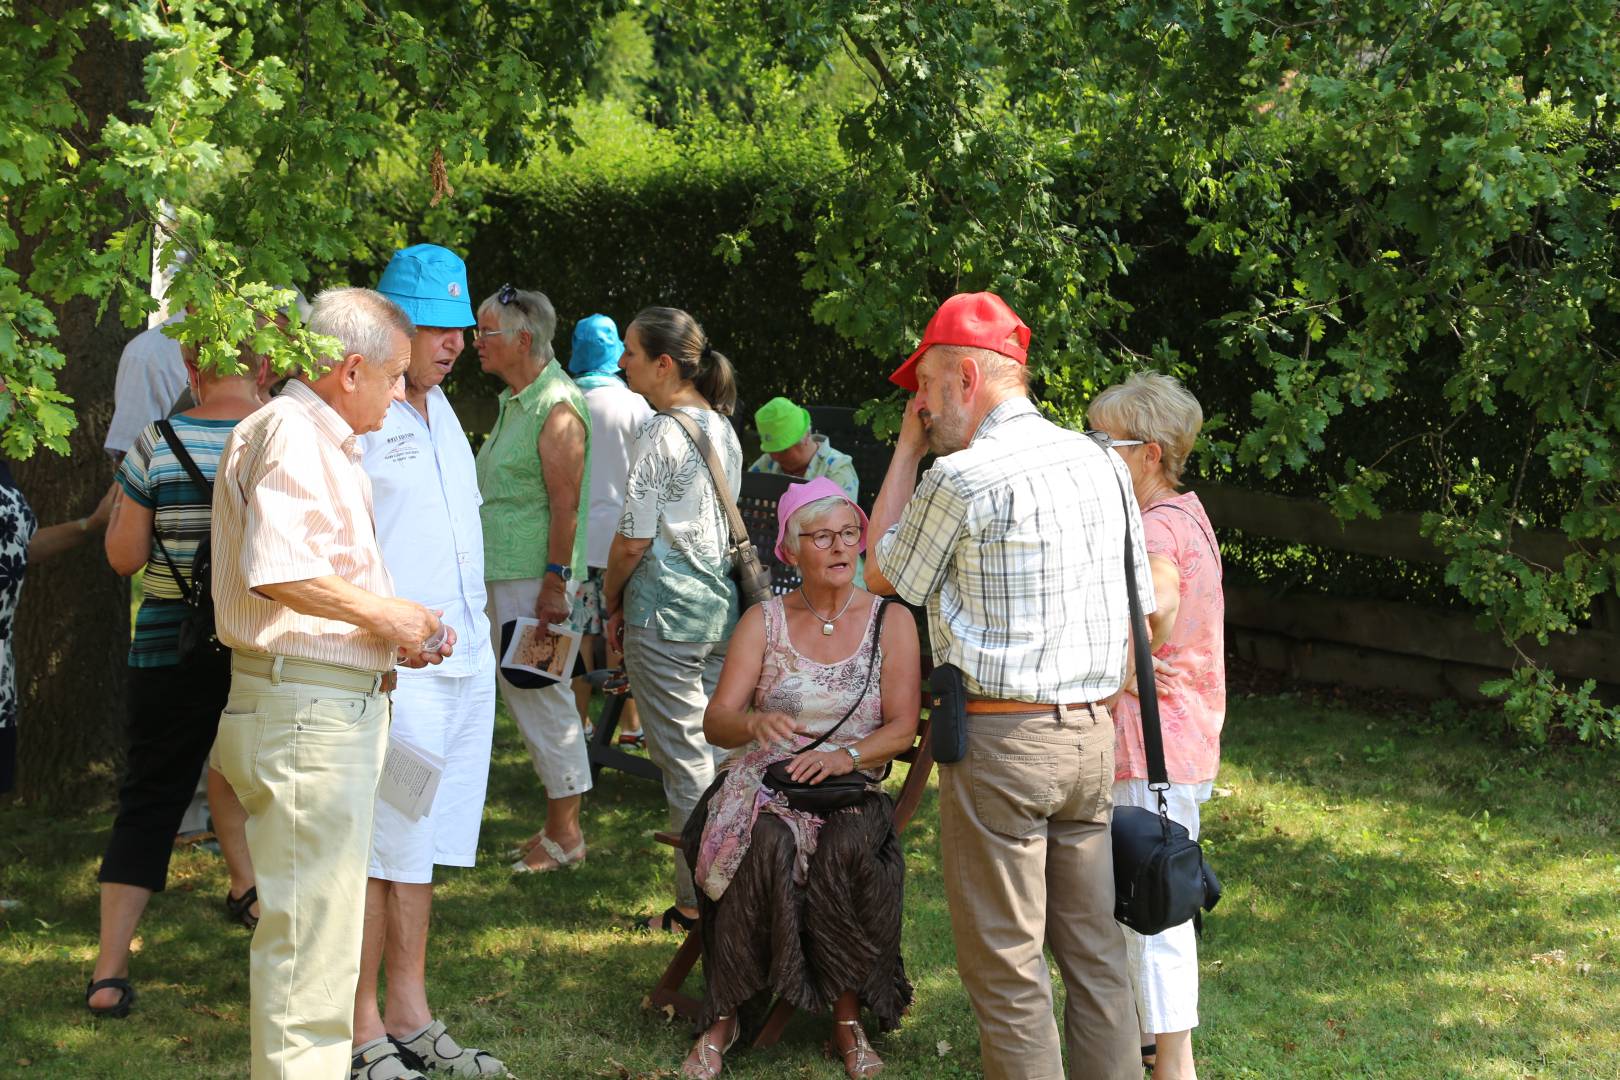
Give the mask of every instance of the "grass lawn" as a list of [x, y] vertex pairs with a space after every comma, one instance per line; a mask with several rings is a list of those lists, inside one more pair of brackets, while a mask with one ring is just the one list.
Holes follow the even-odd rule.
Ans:
[[[1614, 759], [1567, 751], [1530, 756], [1413, 715], [1372, 714], [1287, 694], [1233, 699], [1219, 796], [1205, 808], [1205, 845], [1227, 888], [1202, 940], [1203, 1024], [1197, 1035], [1201, 1077], [1620, 1077], [1620, 793]], [[633, 918], [666, 905], [669, 856], [650, 839], [663, 820], [661, 794], [649, 783], [607, 772], [585, 808], [591, 856], [578, 872], [514, 879], [496, 856], [531, 829], [541, 796], [513, 727], [502, 718], [479, 868], [442, 874], [430, 955], [430, 992], [453, 1032], [502, 1056], [519, 1077], [671, 1077], [690, 1042], [687, 1030], [639, 1007], [676, 942], [631, 931]], [[96, 868], [111, 816], [109, 801], [74, 816], [0, 807], [0, 894], [23, 902], [0, 916], [0, 1076], [240, 1078], [247, 1062], [247, 934], [222, 915], [223, 864], [203, 852], [176, 853], [169, 889], [150, 906], [132, 976], [142, 997], [129, 1020], [93, 1022], [80, 1004], [96, 945]], [[978, 1077], [975, 1024], [956, 974], [939, 869], [933, 795], [908, 830], [906, 960], [918, 994], [910, 1022], [879, 1044], [891, 1077]], [[730, 1076], [774, 1078], [842, 1076], [819, 1052], [823, 1023], [801, 1016], [777, 1049], [732, 1054]]]

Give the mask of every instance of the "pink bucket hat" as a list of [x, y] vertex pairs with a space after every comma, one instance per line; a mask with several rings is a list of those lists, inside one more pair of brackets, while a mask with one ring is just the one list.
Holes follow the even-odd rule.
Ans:
[[780, 498], [778, 504], [778, 532], [775, 553], [779, 560], [786, 563], [789, 550], [785, 542], [787, 525], [793, 514], [806, 505], [824, 498], [835, 497], [847, 502], [855, 511], [858, 518], [862, 534], [859, 551], [864, 554], [866, 546], [867, 517], [860, 507], [833, 481], [825, 477], [820, 477], [806, 483], [792, 484]]

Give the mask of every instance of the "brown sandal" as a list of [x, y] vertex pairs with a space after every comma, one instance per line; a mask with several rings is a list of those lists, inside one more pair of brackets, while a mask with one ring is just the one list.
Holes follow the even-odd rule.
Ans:
[[691, 1052], [683, 1064], [680, 1076], [692, 1080], [713, 1080], [721, 1075], [724, 1068], [724, 1055], [729, 1052], [738, 1040], [741, 1026], [734, 1017], [721, 1016], [716, 1018], [716, 1024], [728, 1020], [733, 1020], [731, 1036], [723, 1049], [708, 1041], [709, 1030], [702, 1032], [694, 1049], [697, 1058], [694, 1063]]
[[[846, 1073], [852, 1080], [861, 1080], [878, 1075], [884, 1069], [884, 1063], [871, 1046], [858, 1020], [834, 1020], [836, 1025], [853, 1027], [854, 1045], [847, 1050], [839, 1052], [835, 1040], [829, 1040], [826, 1046], [828, 1056], [841, 1060]], [[849, 1055], [855, 1055], [852, 1061]]]

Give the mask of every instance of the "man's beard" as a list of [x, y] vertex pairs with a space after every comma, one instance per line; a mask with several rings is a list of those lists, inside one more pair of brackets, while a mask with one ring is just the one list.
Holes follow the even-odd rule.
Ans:
[[953, 453], [965, 448], [968, 444], [968, 436], [965, 416], [959, 412], [944, 414], [931, 412], [926, 413], [925, 430], [930, 450], [937, 456]]

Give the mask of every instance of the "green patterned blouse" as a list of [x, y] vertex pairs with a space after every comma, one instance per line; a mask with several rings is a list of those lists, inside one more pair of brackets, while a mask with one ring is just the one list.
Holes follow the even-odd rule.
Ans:
[[586, 573], [587, 497], [590, 462], [590, 416], [582, 393], [554, 359], [529, 386], [514, 396], [509, 388], [499, 395], [499, 411], [495, 426], [477, 454], [476, 467], [482, 502], [480, 510], [485, 549], [485, 579], [492, 581], [541, 578], [548, 560], [547, 553], [550, 522], [550, 503], [538, 450], [539, 433], [554, 406], [567, 403], [581, 419], [586, 431], [585, 470], [571, 564], [574, 579], [583, 580]]

